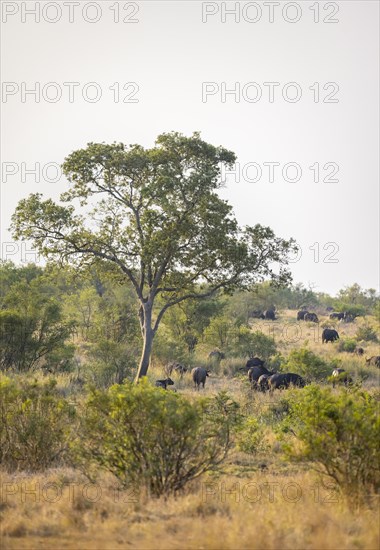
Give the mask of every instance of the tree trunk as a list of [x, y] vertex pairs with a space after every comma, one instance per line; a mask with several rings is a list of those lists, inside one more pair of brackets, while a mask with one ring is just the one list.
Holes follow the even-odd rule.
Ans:
[[143, 344], [142, 352], [140, 362], [135, 382], [136, 384], [141, 377], [146, 376], [150, 362], [151, 353], [153, 344], [154, 332], [152, 328], [152, 305], [146, 302], [142, 307], [143, 314], [142, 317], [143, 326], [142, 324]]

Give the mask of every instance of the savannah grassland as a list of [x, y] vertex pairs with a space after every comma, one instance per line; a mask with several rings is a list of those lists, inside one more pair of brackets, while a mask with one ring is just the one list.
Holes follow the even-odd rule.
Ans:
[[[207, 474], [186, 486], [184, 493], [174, 497], [155, 499], [143, 494], [134, 494], [117, 490], [113, 479], [102, 473], [93, 486], [78, 470], [66, 466], [39, 473], [2, 473], [1, 528], [1, 547], [5, 549], [115, 549], [120, 548], [157, 549], [332, 549], [375, 549], [379, 547], [379, 503], [372, 497], [358, 507], [353, 506], [345, 497], [331, 487], [331, 482], [324, 480], [307, 464], [302, 465], [286, 461], [274, 428], [268, 424], [257, 453], [247, 454], [233, 449], [218, 472]], [[264, 332], [270, 326], [279, 350], [284, 355], [304, 345], [327, 361], [339, 357], [341, 364], [364, 389], [372, 393], [378, 392], [380, 370], [373, 366], [367, 366], [364, 357], [337, 351], [337, 344], [323, 345], [313, 323], [300, 323], [301, 333], [291, 330], [297, 312], [281, 311], [278, 321], [263, 324]], [[229, 376], [231, 364], [239, 361], [226, 359], [214, 367], [203, 394], [212, 395], [224, 389], [244, 408], [248, 407], [254, 416], [266, 408], [278, 406], [285, 392], [277, 391], [273, 395], [252, 393], [244, 376]], [[194, 399], [198, 398], [188, 374], [182, 379], [175, 378], [175, 388]], [[351, 338], [363, 320], [358, 318], [354, 323], [336, 325], [341, 338]], [[74, 392], [68, 375], [56, 375], [59, 387], [74, 399], [80, 399], [80, 394]], [[162, 365], [153, 364], [148, 377], [153, 381], [162, 377]], [[378, 355], [377, 344], [365, 343], [365, 356]], [[199, 352], [199, 361], [206, 364], [207, 351]], [[321, 324], [328, 319], [320, 315]], [[368, 317], [369, 321], [374, 324], [376, 319]]]

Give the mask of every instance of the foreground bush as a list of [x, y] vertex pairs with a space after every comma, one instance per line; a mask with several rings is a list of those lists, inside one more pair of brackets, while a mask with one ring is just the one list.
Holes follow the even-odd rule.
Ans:
[[72, 406], [59, 396], [56, 390], [54, 380], [44, 385], [36, 382], [23, 382], [18, 384], [6, 377], [0, 377], [0, 412], [1, 416], [0, 429], [0, 463], [8, 470], [20, 470], [39, 471], [52, 466], [60, 464], [67, 448], [70, 435], [70, 428], [75, 414]]
[[322, 388], [318, 386], [311, 386], [294, 394], [290, 401], [289, 415], [285, 423], [292, 426], [292, 432], [296, 438], [286, 448], [289, 456], [295, 460], [311, 462], [319, 472], [331, 478], [350, 499], [357, 503], [365, 497], [380, 493], [380, 422], [378, 402], [367, 393], [359, 390], [334, 392], [329, 388]]
[[190, 481], [198, 477], [205, 472], [213, 469], [225, 459], [231, 443], [231, 432], [238, 422], [237, 405], [224, 393], [210, 399], [198, 399], [194, 402], [179, 394], [150, 386], [144, 378], [138, 385], [115, 385], [106, 392], [93, 390], [87, 401], [83, 414], [79, 436], [73, 447], [73, 453], [77, 462], [87, 474], [92, 475], [91, 467], [96, 466], [108, 471], [115, 475], [122, 485], [138, 489], [144, 488], [154, 496], [179, 492]]

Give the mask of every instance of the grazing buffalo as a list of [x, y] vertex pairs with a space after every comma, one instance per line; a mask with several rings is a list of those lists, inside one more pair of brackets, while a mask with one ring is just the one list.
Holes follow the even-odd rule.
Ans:
[[253, 367], [258, 366], [264, 366], [265, 362], [259, 358], [257, 357], [253, 357], [248, 360], [245, 367], [245, 370], [247, 370]]
[[201, 383], [203, 388], [205, 387], [206, 378], [210, 376], [209, 375], [210, 371], [202, 367], [196, 367], [192, 369], [192, 377], [194, 384], [195, 389], [199, 389]]
[[361, 347], [357, 347], [356, 349], [355, 347], [354, 353], [360, 356], [362, 356], [364, 353], [364, 349]]
[[337, 331], [333, 329], [331, 329], [325, 328], [322, 333], [322, 343], [334, 342], [334, 341], [339, 339], [339, 335]]
[[317, 323], [319, 322], [318, 316], [314, 313], [306, 313], [304, 317], [304, 320], [307, 321]]
[[297, 315], [297, 319], [298, 321], [303, 320], [304, 320], [306, 314], [308, 314], [308, 311], [306, 310], [301, 310], [299, 311], [298, 311]]
[[275, 310], [273, 309], [267, 309], [264, 313], [265, 319], [270, 320], [274, 320], [276, 319], [275, 314]]
[[172, 362], [165, 365], [164, 370], [165, 374], [169, 377], [172, 375], [173, 371], [177, 372], [178, 373], [182, 376], [188, 369], [184, 366], [179, 363], [175, 362]]
[[277, 389], [285, 389], [292, 385], [299, 387], [305, 387], [305, 382], [303, 378], [297, 374], [293, 373], [286, 373], [282, 374], [280, 373], [276, 373], [268, 378], [268, 383], [270, 391]]
[[250, 318], [254, 318], [265, 319], [265, 315], [264, 315], [263, 311], [259, 310], [254, 310], [249, 312], [249, 316]]
[[218, 362], [225, 358], [225, 354], [219, 350], [216, 349], [216, 350], [211, 351], [208, 356], [209, 359], [214, 359], [218, 361]]
[[347, 386], [348, 384], [352, 384], [353, 382], [352, 378], [351, 378], [345, 370], [341, 368], [338, 368], [333, 370], [332, 375], [332, 383], [334, 388], [336, 383], [342, 383]]
[[354, 322], [355, 318], [355, 316], [354, 315], [347, 312], [345, 312], [342, 320], [344, 321], [342, 322], [349, 323]]
[[270, 374], [262, 374], [259, 378], [257, 382], [257, 389], [260, 391], [264, 392], [269, 390], [269, 387], [268, 380], [270, 376]]
[[329, 315], [330, 319], [335, 319], [342, 320], [344, 317], [345, 313], [335, 312], [334, 312]]
[[156, 380], [155, 385], [157, 387], [158, 387], [162, 388], [166, 390], [168, 385], [174, 385], [174, 381], [169, 378], [161, 380]]
[[373, 365], [380, 368], [380, 356], [373, 356], [369, 358], [366, 358], [366, 364], [369, 365]]
[[263, 366], [255, 366], [248, 370], [248, 377], [251, 384], [251, 388], [254, 389], [258, 389], [258, 381], [262, 375], [265, 375], [270, 376], [274, 374], [274, 372], [272, 372], [267, 369]]

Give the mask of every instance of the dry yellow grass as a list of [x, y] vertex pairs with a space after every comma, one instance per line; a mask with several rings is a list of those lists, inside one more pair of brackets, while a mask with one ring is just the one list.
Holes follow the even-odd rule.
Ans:
[[[312, 474], [307, 472], [285, 475], [257, 472], [243, 478], [225, 474], [217, 478], [209, 478], [197, 483], [188, 494], [175, 498], [156, 500], [116, 491], [109, 480], [105, 478], [99, 481], [101, 495], [75, 472], [63, 469], [48, 472], [44, 475], [31, 475], [3, 476], [2, 489], [2, 549], [96, 549], [103, 550], [119, 548], [154, 549], [216, 549], [220, 550], [257, 549], [330, 549], [377, 549], [379, 545], [378, 510], [374, 507], [359, 511], [351, 511], [340, 496], [320, 485]], [[36, 497], [25, 492], [34, 489]]]

